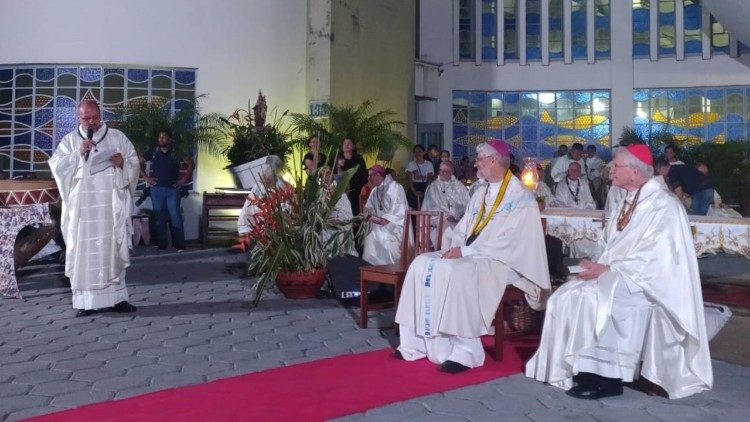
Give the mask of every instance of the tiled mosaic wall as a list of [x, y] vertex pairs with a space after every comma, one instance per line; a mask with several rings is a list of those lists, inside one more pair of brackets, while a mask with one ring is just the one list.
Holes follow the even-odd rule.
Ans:
[[477, 144], [493, 138], [507, 140], [512, 152], [518, 159], [529, 156], [551, 158], [560, 144], [570, 145], [575, 142], [596, 145], [604, 158], [608, 157], [610, 137], [609, 91], [510, 92], [453, 91], [453, 156], [458, 157], [465, 155], [473, 157], [476, 153], [474, 148]]
[[99, 101], [102, 108], [102, 118], [116, 127], [115, 119], [123, 106], [149, 101], [170, 101], [173, 112], [186, 106], [195, 95], [195, 69], [179, 69], [90, 65], [20, 65], [16, 66], [0, 66], [0, 168], [17, 177], [32, 171], [39, 177], [49, 177], [49, 170], [46, 162], [61, 138], [76, 127], [76, 107], [81, 99], [91, 97]]
[[634, 91], [634, 128], [645, 136], [665, 130], [675, 134], [678, 141], [686, 145], [693, 145], [703, 142], [723, 143], [729, 140], [743, 140], [750, 139], [750, 86], [735, 86], [731, 87], [701, 87], [677, 89], [644, 89]]

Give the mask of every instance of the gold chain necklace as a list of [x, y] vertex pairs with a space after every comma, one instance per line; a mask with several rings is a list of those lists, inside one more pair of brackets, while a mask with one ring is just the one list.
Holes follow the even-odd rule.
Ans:
[[[492, 207], [486, 217], [486, 219], [484, 214], [485, 208], [485, 200], [483, 198], [477, 218], [471, 232], [472, 236], [477, 237], [487, 224], [488, 224], [498, 207], [504, 196], [512, 174], [509, 169], [507, 170], [502, 183]], [[489, 189], [489, 185], [485, 194], [485, 198]]]
[[626, 200], [618, 216], [617, 223], [617, 231], [622, 231], [626, 227], [630, 220], [638, 202], [639, 196], [642, 187], [641, 185], [637, 191], [630, 206]]

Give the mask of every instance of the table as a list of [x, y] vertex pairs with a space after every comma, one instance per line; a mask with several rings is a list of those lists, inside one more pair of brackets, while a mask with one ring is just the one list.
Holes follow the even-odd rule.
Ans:
[[53, 224], [51, 217], [48, 203], [41, 203], [29, 205], [6, 208], [4, 207], [0, 208], [0, 295], [12, 298], [21, 298], [15, 274], [14, 253], [14, 248], [17, 235], [22, 228], [33, 224]]
[[201, 245], [203, 248], [210, 233], [210, 221], [222, 221], [237, 220], [238, 216], [231, 216], [211, 214], [212, 210], [241, 210], [247, 197], [246, 191], [213, 193], [208, 193], [204, 191], [203, 196], [202, 214], [200, 224], [200, 231], [199, 235]]
[[[739, 254], [750, 260], [750, 218], [727, 218], [700, 216], [689, 216], [690, 224], [697, 256], [709, 253], [720, 251]], [[542, 217], [545, 221], [547, 234], [559, 238], [566, 246], [571, 246], [574, 242], [582, 240], [598, 241], [602, 235], [606, 219], [602, 210], [583, 210], [564, 208], [547, 207], [542, 213]]]

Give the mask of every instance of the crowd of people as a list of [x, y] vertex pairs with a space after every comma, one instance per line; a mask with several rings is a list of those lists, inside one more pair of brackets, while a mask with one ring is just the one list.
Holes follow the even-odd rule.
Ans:
[[[543, 227], [535, 195], [515, 177], [508, 145], [499, 139], [476, 146], [475, 174], [461, 159], [459, 178], [446, 150], [414, 148], [414, 159], [406, 168], [411, 180], [408, 192], [379, 164], [366, 169], [352, 138], [344, 139], [328, 181], [341, 171], [359, 166], [346, 197], [339, 203], [341, 219], [361, 214], [368, 228], [361, 257], [373, 265], [399, 262], [405, 215], [410, 204], [446, 212], [442, 249], [417, 256], [408, 267], [396, 313], [400, 342], [393, 357], [410, 361], [427, 358], [446, 373], [459, 373], [483, 365], [485, 353], [479, 337], [490, 333], [495, 312], [507, 286], [519, 287], [532, 309], [546, 309], [539, 348], [525, 366], [526, 376], [566, 390], [573, 398], [596, 399], [622, 394], [622, 384], [642, 377], [661, 387], [670, 398], [681, 398], [712, 388], [713, 379], [697, 262], [686, 211], [678, 196], [692, 195], [692, 211], [705, 213], [714, 191], [709, 179], [670, 155], [655, 161], [647, 145], [637, 144], [616, 148], [612, 162], [604, 168], [593, 149], [574, 144], [551, 165], [551, 176], [556, 182], [554, 199], [587, 208], [596, 202], [594, 194], [608, 179], [617, 195], [608, 195], [608, 217], [599, 257], [582, 260], [571, 278], [552, 294]], [[128, 230], [134, 190], [142, 167], [136, 152], [124, 134], [103, 124], [97, 103], [85, 100], [78, 108], [79, 128], [64, 137], [49, 162], [63, 201], [62, 230], [67, 248], [65, 273], [71, 280], [73, 306], [81, 317], [98, 310], [133, 313], [125, 283], [126, 269], [130, 263]], [[180, 225], [168, 210], [175, 205], [174, 193], [185, 181], [177, 169], [180, 162], [172, 153], [171, 134], [164, 130], [149, 157], [157, 166], [146, 178], [161, 203], [163, 216]], [[311, 136], [304, 164], [311, 173], [328, 162], [319, 149], [319, 139]], [[268, 168], [255, 195], [263, 195], [263, 188], [290, 189], [272, 166]], [[462, 180], [479, 178], [470, 195]], [[359, 206], [361, 192], [367, 191], [366, 200]], [[602, 185], [590, 183], [601, 176]]]

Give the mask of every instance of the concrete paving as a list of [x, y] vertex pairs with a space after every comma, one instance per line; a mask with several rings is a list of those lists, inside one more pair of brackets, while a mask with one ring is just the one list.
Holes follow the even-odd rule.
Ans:
[[[132, 303], [139, 307], [135, 314], [103, 313], [77, 319], [70, 305], [70, 292], [62, 277], [62, 267], [51, 263], [32, 265], [17, 272], [24, 300], [0, 299], [0, 419], [13, 420], [112, 399], [119, 399], [172, 387], [203, 383], [216, 379], [343, 354], [363, 352], [396, 345], [393, 330], [357, 328], [358, 309], [348, 309], [331, 299], [292, 301], [272, 293], [256, 308], [249, 308], [250, 280], [242, 277], [245, 257], [222, 249], [194, 250], [181, 254], [157, 254], [151, 249], [138, 247], [127, 276]], [[628, 390], [622, 397], [590, 402], [571, 399], [562, 392], [519, 375], [373, 409], [365, 413], [347, 416], [341, 420], [558, 420], [574, 418], [578, 420], [744, 420], [750, 408], [750, 367], [714, 360], [715, 389], [687, 399], [671, 401]], [[725, 338], [723, 331], [712, 345], [719, 343], [727, 361], [748, 361], [747, 316], [738, 315], [729, 323], [733, 327]], [[390, 310], [372, 316], [370, 327], [389, 326], [394, 313]]]

